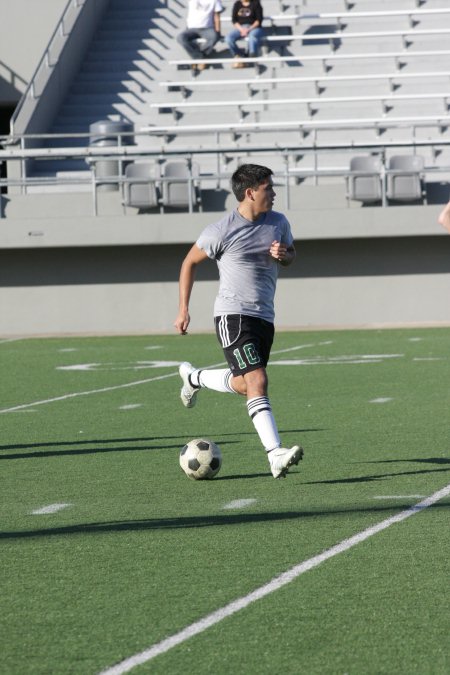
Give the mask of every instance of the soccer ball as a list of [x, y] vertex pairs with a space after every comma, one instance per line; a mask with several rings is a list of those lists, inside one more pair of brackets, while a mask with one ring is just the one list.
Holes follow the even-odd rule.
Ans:
[[222, 462], [222, 455], [220, 449], [215, 443], [208, 439], [195, 439], [188, 442], [182, 449], [180, 453], [180, 465], [182, 469], [188, 477], [197, 480], [211, 479], [219, 472]]

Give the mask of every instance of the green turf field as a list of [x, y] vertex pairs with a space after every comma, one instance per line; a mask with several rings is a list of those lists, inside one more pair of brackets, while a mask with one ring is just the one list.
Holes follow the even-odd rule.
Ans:
[[[1, 376], [1, 554], [0, 672], [11, 675], [120, 673], [142, 660], [131, 672], [167, 674], [446, 675], [450, 672], [449, 572], [450, 412], [450, 328], [428, 329], [277, 333], [269, 369], [271, 404], [285, 445], [303, 444], [305, 459], [283, 480], [274, 480], [241, 397], [202, 390], [196, 408], [184, 410], [179, 399], [178, 363], [186, 359], [203, 368], [224, 361], [214, 335], [0, 340]], [[223, 450], [223, 467], [214, 481], [189, 481], [178, 466], [179, 451], [187, 440], [200, 436], [213, 438]], [[291, 569], [297, 570], [289, 583], [276, 585], [252, 603], [250, 594]], [[193, 626], [215, 611], [217, 620], [187, 639]], [[364, 538], [361, 533], [386, 521], [384, 529]], [[186, 629], [167, 651], [164, 640]], [[237, 609], [227, 617], [224, 609], [235, 600]], [[352, 536], [354, 543], [344, 551], [338, 546]], [[388, 520], [404, 512], [409, 515], [397, 523]], [[331, 550], [329, 557], [319, 564], [316, 556]], [[423, 501], [439, 492], [431, 504]]]

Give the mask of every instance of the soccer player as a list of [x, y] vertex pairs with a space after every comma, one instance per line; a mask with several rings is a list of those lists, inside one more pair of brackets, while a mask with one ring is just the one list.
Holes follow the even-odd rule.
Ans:
[[218, 221], [206, 227], [188, 253], [181, 266], [179, 285], [179, 312], [174, 324], [180, 334], [186, 334], [190, 322], [189, 303], [197, 266], [208, 258], [216, 260], [219, 269], [220, 283], [214, 307], [214, 319], [217, 337], [222, 347], [229, 367], [225, 369], [198, 369], [187, 362], [181, 364], [179, 371], [182, 380], [181, 399], [186, 408], [194, 407], [200, 389], [204, 388], [246, 396], [248, 413], [267, 453], [272, 474], [276, 478], [285, 477], [290, 467], [303, 458], [303, 449], [297, 445], [289, 449], [282, 446], [268, 396], [268, 379], [266, 370], [274, 335], [274, 298], [279, 266], [289, 266], [296, 256], [290, 225], [284, 215], [272, 210], [275, 194], [271, 169], [256, 164], [243, 164], [232, 175], [231, 183], [233, 192], [238, 202], [237, 208]]

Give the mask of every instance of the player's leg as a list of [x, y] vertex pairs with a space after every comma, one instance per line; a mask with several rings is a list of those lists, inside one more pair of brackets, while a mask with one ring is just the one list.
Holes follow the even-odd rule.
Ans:
[[[230, 367], [217, 369], [199, 369], [187, 362], [180, 364], [179, 372], [183, 382], [180, 396], [184, 406], [190, 408], [196, 404], [197, 396], [201, 388], [208, 388], [223, 393], [238, 393], [245, 396], [244, 382], [241, 376], [234, 384], [233, 372]], [[215, 318], [216, 332], [219, 341], [223, 349], [228, 362], [227, 349], [239, 338], [241, 327], [241, 320], [239, 315], [229, 315]]]
[[[232, 346], [232, 353], [227, 355], [231, 370], [236, 374], [237, 366], [246, 385], [242, 388], [246, 392], [247, 400], [247, 410], [262, 444], [267, 453], [272, 473], [275, 478], [285, 477], [290, 466], [297, 464], [303, 455], [303, 450], [298, 446], [283, 449], [268, 395], [268, 379], [266, 369], [269, 358], [274, 336], [274, 328], [272, 323], [256, 318], [243, 316], [239, 339]], [[236, 387], [237, 376], [231, 380], [232, 387]]]
[[198, 393], [201, 388], [208, 388], [223, 393], [241, 393], [231, 386], [232, 374], [230, 368], [220, 369], [198, 369], [188, 362], [183, 362], [179, 368], [179, 373], [183, 383], [181, 390], [180, 396], [184, 406], [188, 408], [194, 407], [196, 403]]
[[181, 391], [181, 398], [184, 405], [189, 408], [195, 405], [198, 393], [202, 387], [222, 392], [238, 393], [247, 397], [247, 409], [261, 442], [267, 453], [274, 478], [284, 477], [290, 467], [302, 458], [303, 450], [297, 445], [289, 449], [282, 447], [276, 424], [268, 396], [268, 382], [266, 370], [274, 335], [273, 324], [256, 318], [239, 315], [227, 315], [215, 318], [217, 336], [224, 352], [229, 368], [221, 369], [197, 369], [189, 363], [182, 363], [179, 370], [183, 383]]

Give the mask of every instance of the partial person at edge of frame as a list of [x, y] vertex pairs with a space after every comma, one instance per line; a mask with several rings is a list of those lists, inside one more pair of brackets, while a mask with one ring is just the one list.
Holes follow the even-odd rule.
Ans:
[[438, 219], [438, 223], [445, 229], [450, 233], [450, 201], [449, 201], [442, 210], [439, 215]]

